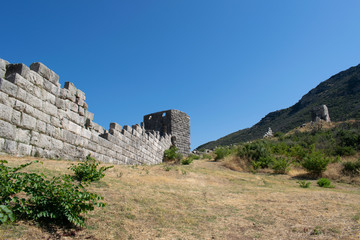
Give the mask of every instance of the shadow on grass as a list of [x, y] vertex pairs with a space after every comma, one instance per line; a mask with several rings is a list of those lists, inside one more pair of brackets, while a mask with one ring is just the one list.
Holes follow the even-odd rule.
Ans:
[[301, 180], [316, 180], [320, 178], [321, 176], [322, 175], [307, 173], [303, 173], [305, 174], [300, 174], [292, 177], [292, 179]]

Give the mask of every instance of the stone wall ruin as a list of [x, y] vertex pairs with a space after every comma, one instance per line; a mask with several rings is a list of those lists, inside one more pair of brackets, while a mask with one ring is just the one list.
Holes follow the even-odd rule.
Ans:
[[[64, 88], [60, 87], [58, 75], [41, 63], [32, 63], [29, 68], [23, 64], [12, 64], [0, 58], [0, 153], [22, 156], [30, 155], [58, 159], [84, 159], [89, 153], [99, 161], [115, 164], [156, 164], [162, 162], [164, 150], [168, 149], [172, 144], [171, 139], [175, 137], [180, 147], [187, 144], [190, 151], [190, 124], [186, 130], [188, 139], [170, 135], [176, 132], [172, 129], [180, 129], [182, 125], [177, 126], [176, 121], [171, 121], [172, 125], [169, 132], [160, 132], [153, 128], [146, 129], [146, 124], [135, 125], [131, 127], [126, 125], [122, 127], [116, 123], [110, 123], [109, 131], [93, 121], [94, 114], [88, 111], [88, 106], [85, 101], [85, 93], [75, 87], [73, 83], [66, 82]], [[186, 114], [176, 110], [168, 110], [181, 115]], [[184, 151], [188, 148], [181, 147]]]
[[145, 130], [151, 130], [156, 131], [160, 133], [160, 136], [164, 136], [165, 134], [169, 134], [172, 136], [171, 139], [172, 145], [178, 148], [179, 152], [185, 155], [190, 154], [190, 117], [185, 113], [178, 110], [166, 110], [168, 111], [163, 111], [151, 114], [145, 115], [144, 120]]

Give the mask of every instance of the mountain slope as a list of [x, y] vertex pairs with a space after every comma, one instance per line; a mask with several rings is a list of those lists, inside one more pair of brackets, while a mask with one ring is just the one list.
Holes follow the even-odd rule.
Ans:
[[262, 138], [269, 127], [271, 127], [274, 132], [286, 132], [306, 122], [311, 121], [311, 110], [316, 106], [324, 104], [328, 107], [330, 115], [331, 121], [341, 121], [356, 118], [360, 118], [360, 64], [335, 75], [323, 82], [303, 96], [296, 104], [288, 108], [273, 112], [268, 114], [251, 128], [243, 129], [225, 136], [215, 141], [209, 142], [198, 147], [197, 149], [206, 148], [210, 149], [215, 147], [215, 146], [226, 145]]

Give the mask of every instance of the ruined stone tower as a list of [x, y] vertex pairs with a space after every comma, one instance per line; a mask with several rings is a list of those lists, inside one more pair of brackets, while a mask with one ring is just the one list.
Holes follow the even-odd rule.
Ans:
[[190, 117], [185, 113], [178, 110], [166, 110], [168, 111], [163, 111], [150, 114], [144, 116], [144, 127], [146, 131], [155, 131], [159, 132], [162, 137], [166, 134], [171, 135], [172, 144], [178, 148], [179, 152], [186, 155], [190, 153]]

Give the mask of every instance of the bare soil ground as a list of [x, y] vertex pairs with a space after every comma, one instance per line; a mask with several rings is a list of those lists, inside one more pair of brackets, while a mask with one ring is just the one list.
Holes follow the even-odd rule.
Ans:
[[[0, 225], [0, 239], [144, 239], [285, 239], [360, 239], [360, 186], [342, 183], [334, 183], [335, 188], [325, 189], [317, 186], [316, 181], [312, 181], [311, 187], [307, 189], [300, 188], [296, 178], [290, 175], [274, 175], [270, 173], [253, 174], [234, 171], [224, 167], [219, 163], [206, 160], [198, 160], [187, 166], [172, 165], [142, 166], [117, 166], [107, 171], [107, 175], [101, 181], [91, 185], [90, 190], [105, 196], [106, 207], [97, 209], [89, 214], [86, 228], [78, 229], [63, 229], [30, 222], [19, 221], [12, 224]], [[74, 162], [42, 159], [43, 163], [29, 166], [27, 170], [52, 176], [70, 172], [67, 168]], [[35, 158], [19, 158], [2, 156], [0, 159], [7, 159], [10, 165], [16, 165], [30, 161]]]

